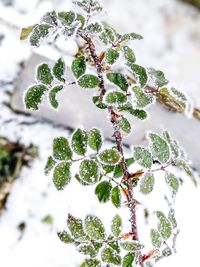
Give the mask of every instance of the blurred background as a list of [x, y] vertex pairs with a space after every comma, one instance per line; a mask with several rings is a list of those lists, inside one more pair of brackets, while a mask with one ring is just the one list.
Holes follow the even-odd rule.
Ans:
[[[18, 266], [23, 267], [65, 267], [80, 266], [83, 257], [70, 246], [61, 243], [57, 237], [57, 231], [65, 227], [67, 214], [70, 213], [83, 218], [86, 213], [93, 213], [101, 217], [108, 227], [111, 220], [116, 211], [110, 204], [99, 205], [91, 187], [84, 189], [74, 181], [63, 192], [57, 192], [53, 185], [50, 177], [45, 177], [43, 173], [44, 165], [47, 157], [51, 152], [52, 138], [63, 135], [69, 136], [75, 127], [82, 125], [86, 130], [93, 126], [101, 127], [104, 132], [105, 138], [111, 139], [110, 125], [97, 118], [94, 108], [88, 99], [89, 92], [83, 93], [78, 87], [60, 96], [61, 104], [58, 111], [52, 111], [45, 103], [39, 112], [31, 113], [24, 110], [22, 98], [27, 86], [34, 82], [34, 67], [44, 60], [48, 61], [57, 60], [64, 52], [66, 61], [70, 66], [71, 59], [79, 50], [78, 44], [71, 40], [64, 42], [61, 38], [55, 47], [46, 44], [38, 49], [30, 48], [29, 44], [19, 40], [20, 28], [37, 23], [44, 13], [54, 10], [65, 11], [70, 10], [72, 4], [70, 0], [0, 0], [0, 155], [0, 249], [1, 253], [0, 264], [4, 267]], [[164, 129], [169, 129], [174, 137], [178, 139], [187, 152], [195, 172], [197, 184], [199, 183], [200, 165], [200, 87], [200, 0], [195, 0], [101, 0], [105, 8], [103, 14], [104, 18], [120, 32], [136, 32], [142, 35], [145, 39], [133, 43], [133, 48], [136, 54], [138, 64], [163, 70], [171, 84], [188, 95], [195, 112], [187, 114], [181, 114], [170, 111], [158, 102], [150, 112], [150, 118], [144, 123], [134, 122], [134, 133], [125, 141], [129, 145], [136, 143], [143, 143], [146, 130], [160, 131]], [[158, 267], [177, 266], [186, 267], [196, 265], [198, 261], [200, 230], [200, 215], [198, 207], [200, 200], [200, 191], [199, 186], [195, 187], [193, 182], [181, 172], [176, 173], [183, 181], [182, 186], [177, 196], [176, 209], [180, 232], [177, 242], [177, 254], [160, 262]], [[154, 198], [143, 199], [142, 206], [138, 212], [140, 218], [144, 218], [144, 210], [152, 206], [156, 209], [165, 208], [166, 202], [157, 203], [164, 187], [159, 184]], [[146, 220], [141, 220], [140, 225], [141, 238], [147, 240]], [[122, 210], [124, 220], [128, 221], [128, 214]]]

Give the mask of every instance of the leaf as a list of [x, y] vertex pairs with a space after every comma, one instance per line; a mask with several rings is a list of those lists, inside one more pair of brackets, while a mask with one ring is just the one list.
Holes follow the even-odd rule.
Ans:
[[138, 81], [141, 87], [143, 88], [146, 84], [148, 80], [148, 78], [146, 70], [144, 67], [134, 64], [131, 64], [130, 69], [131, 67], [132, 72], [135, 74]]
[[51, 69], [49, 68], [48, 64], [42, 64], [38, 66], [37, 71], [37, 80], [42, 83], [48, 85], [52, 83], [53, 79], [53, 77], [51, 73]]
[[[117, 164], [114, 168], [114, 178], [119, 178], [123, 176], [123, 171], [121, 165], [122, 164]], [[126, 161], [127, 168], [128, 167], [133, 163], [134, 163], [134, 159], [132, 158], [127, 158]]]
[[107, 105], [105, 103], [101, 102], [99, 102], [100, 97], [98, 96], [93, 96], [92, 101], [93, 99], [93, 102], [96, 106], [97, 107], [100, 109], [106, 109], [107, 107]]
[[106, 174], [109, 173], [113, 172], [114, 168], [116, 167], [112, 165], [106, 165], [102, 164], [102, 167]]
[[56, 163], [56, 162], [53, 158], [52, 156], [49, 156], [46, 163], [44, 170], [45, 171], [45, 175], [48, 175], [51, 171], [55, 165]]
[[163, 138], [167, 141], [170, 146], [172, 154], [172, 155], [175, 159], [179, 158], [181, 153], [180, 148], [178, 144], [175, 140], [173, 140], [169, 132], [168, 131], [164, 131], [163, 134]]
[[101, 267], [101, 264], [99, 260], [95, 259], [86, 259], [85, 262], [86, 262], [86, 266], [84, 267]]
[[177, 222], [175, 216], [175, 210], [171, 208], [169, 211], [168, 216], [168, 218], [170, 222], [172, 225], [172, 226], [174, 230], [177, 226]]
[[26, 91], [24, 100], [26, 108], [28, 109], [37, 110], [39, 109], [38, 105], [42, 102], [42, 98], [44, 94], [47, 89], [45, 85], [39, 84], [32, 86]]
[[162, 138], [158, 135], [154, 133], [149, 133], [149, 137], [151, 141], [151, 149], [153, 154], [158, 161], [163, 164], [163, 163], [167, 163], [170, 159], [171, 153], [170, 148], [167, 142]]
[[78, 78], [85, 73], [86, 69], [86, 64], [85, 59], [82, 55], [81, 57], [74, 59], [71, 66], [72, 72], [75, 77]]
[[131, 132], [131, 125], [127, 118], [125, 118], [124, 116], [120, 118], [119, 122], [119, 126], [122, 131], [127, 134], [130, 134]]
[[152, 77], [155, 81], [155, 84], [159, 87], [161, 87], [167, 84], [168, 84], [168, 80], [164, 78], [166, 77], [165, 76], [163, 72], [159, 70], [156, 70], [152, 68], [150, 68], [149, 67], [148, 72]]
[[135, 86], [135, 87], [132, 88], [132, 90], [134, 93], [134, 98], [137, 108], [144, 108], [150, 104], [154, 103], [153, 102], [153, 97], [144, 93], [140, 87]]
[[164, 257], [168, 257], [172, 255], [172, 250], [168, 247], [162, 250], [162, 256]]
[[48, 12], [43, 16], [41, 20], [43, 21], [41, 22], [44, 22], [53, 26], [56, 25], [57, 21], [57, 15], [55, 11], [51, 11], [53, 12]]
[[97, 164], [94, 160], [86, 159], [82, 161], [79, 168], [79, 172], [81, 179], [85, 182], [89, 184], [94, 184], [99, 181], [99, 168]]
[[82, 130], [79, 128], [73, 133], [72, 138], [71, 145], [74, 152], [79, 155], [85, 155], [85, 154], [87, 150], [87, 133], [83, 130]]
[[102, 162], [103, 164], [114, 165], [115, 165], [120, 161], [121, 157], [120, 153], [114, 148], [110, 149], [107, 149], [102, 152], [99, 154], [99, 158]]
[[82, 179], [79, 174], [75, 174], [75, 177], [78, 182], [82, 185], [85, 186], [89, 186], [90, 184], [82, 180]]
[[119, 186], [116, 186], [112, 189], [111, 194], [111, 198], [113, 205], [117, 208], [119, 208], [121, 204], [121, 194]]
[[124, 56], [127, 61], [127, 65], [131, 66], [130, 65], [135, 63], [136, 60], [135, 55], [132, 49], [128, 46], [122, 46], [122, 48], [121, 48], [123, 52], [123, 54]]
[[52, 88], [52, 89], [49, 93], [49, 98], [50, 104], [51, 104], [53, 108], [57, 109], [59, 104], [56, 98], [58, 93], [61, 91], [62, 91], [63, 87], [62, 85], [57, 85]]
[[144, 248], [144, 247], [140, 242], [135, 240], [130, 240], [132, 241], [125, 241], [120, 243], [120, 246], [125, 250], [135, 252], [133, 251], [138, 251]]
[[140, 185], [140, 192], [144, 194], [148, 194], [152, 192], [153, 190], [154, 185], [155, 181], [154, 176], [152, 173], [146, 173], [142, 179]]
[[129, 111], [130, 114], [141, 120], [145, 120], [147, 117], [147, 112], [145, 110], [139, 109], [133, 109]]
[[158, 231], [154, 229], [151, 229], [150, 233], [152, 245], [156, 248], [159, 249], [161, 247], [162, 241], [161, 237]]
[[108, 246], [118, 253], [120, 253], [120, 248], [118, 240], [115, 240], [113, 236], [109, 236], [108, 239]]
[[101, 149], [103, 141], [102, 139], [102, 135], [99, 129], [95, 128], [93, 128], [93, 129], [89, 131], [88, 136], [88, 144], [92, 150], [93, 149], [95, 151], [99, 152], [100, 148]]
[[72, 238], [68, 232], [64, 231], [60, 232], [58, 232], [58, 236], [62, 242], [69, 244], [74, 242], [73, 238]]
[[111, 65], [115, 63], [119, 57], [119, 53], [116, 49], [110, 48], [106, 51], [106, 55], [105, 58], [107, 63]]
[[61, 58], [59, 58], [57, 62], [55, 64], [53, 68], [53, 74], [57, 80], [64, 82], [65, 81], [64, 76], [65, 72], [65, 68], [66, 68], [64, 60]]
[[63, 137], [58, 137], [53, 140], [53, 156], [58, 160], [71, 160], [72, 158], [72, 152], [67, 139]]
[[81, 219], [75, 217], [70, 214], [68, 215], [67, 224], [69, 229], [73, 237], [77, 240], [84, 241], [88, 239], [88, 236], [87, 238], [85, 231], [84, 233], [83, 223]]
[[148, 149], [147, 149], [143, 147], [137, 146], [139, 147], [134, 147], [134, 157], [137, 162], [143, 167], [150, 169], [152, 167], [153, 161], [152, 156]]
[[85, 23], [85, 17], [79, 14], [76, 14], [76, 21], [78, 21], [80, 25], [80, 29], [82, 29], [84, 27]]
[[38, 24], [40, 25], [36, 25], [33, 30], [30, 36], [30, 44], [33, 46], [39, 46], [41, 38], [43, 38], [47, 36], [49, 32], [49, 29], [53, 26], [46, 24]]
[[89, 255], [90, 257], [94, 257], [98, 254], [98, 250], [97, 252], [92, 244], [86, 245], [87, 244], [83, 244], [79, 246], [78, 249], [79, 252], [85, 255]]
[[66, 185], [68, 185], [71, 179], [71, 174], [70, 170], [71, 164], [68, 162], [63, 162], [61, 163], [60, 163], [55, 167], [53, 175], [53, 180], [54, 184], [58, 190], [63, 190]]
[[122, 230], [122, 220], [121, 218], [118, 214], [115, 216], [114, 217], [111, 224], [111, 230], [114, 236], [117, 237], [119, 236]]
[[82, 76], [81, 76], [79, 80], [78, 81], [79, 86], [83, 88], [94, 88], [98, 86], [100, 82], [97, 76], [90, 74], [86, 74]]
[[110, 197], [110, 193], [112, 189], [112, 187], [110, 183], [111, 182], [105, 181], [100, 182], [96, 187], [95, 192], [95, 193], [97, 196], [99, 201], [103, 203], [107, 202], [108, 200], [109, 202]]
[[170, 189], [173, 195], [176, 195], [177, 191], [178, 193], [179, 185], [179, 181], [175, 175], [169, 172], [166, 172], [165, 174], [165, 178], [166, 182]]
[[103, 262], [110, 263], [116, 265], [121, 265], [121, 258], [113, 249], [106, 247], [108, 248], [104, 248], [101, 253], [101, 258]]
[[58, 17], [63, 24], [66, 25], [70, 26], [73, 22], [75, 19], [75, 13], [70, 11], [68, 12], [60, 12], [58, 13]]
[[20, 40], [24, 40], [28, 38], [31, 33], [36, 25], [31, 25], [31, 26], [24, 28], [22, 28], [20, 36]]
[[105, 229], [102, 222], [101, 221], [98, 217], [91, 215], [87, 215], [85, 219], [85, 228], [87, 232], [90, 237], [91, 238], [97, 240], [104, 240], [105, 238]]
[[100, 35], [100, 37], [99, 37], [102, 42], [106, 45], [113, 43], [115, 41], [116, 35], [113, 29], [107, 25], [104, 25], [104, 30]]
[[107, 75], [106, 75], [108, 80], [118, 86], [121, 90], [126, 91], [128, 90], [128, 83], [125, 77], [120, 73], [107, 73]]
[[99, 34], [103, 29], [101, 24], [97, 22], [93, 22], [95, 23], [91, 23], [87, 26], [87, 30], [92, 34]]
[[121, 40], [123, 41], [136, 40], [140, 40], [144, 38], [140, 35], [136, 33], [131, 32], [133, 33], [128, 33], [121, 36]]
[[109, 91], [105, 96], [105, 102], [108, 104], [112, 104], [119, 105], [124, 103], [128, 100], [127, 99], [126, 95], [120, 92], [116, 91]]
[[130, 252], [126, 254], [123, 259], [122, 266], [123, 267], [132, 267], [133, 265], [133, 264], [135, 257], [135, 253]]
[[171, 224], [167, 218], [164, 214], [163, 212], [159, 211], [157, 211], [156, 214], [159, 220], [158, 229], [163, 239], [166, 240], [171, 236], [172, 232], [172, 228]]

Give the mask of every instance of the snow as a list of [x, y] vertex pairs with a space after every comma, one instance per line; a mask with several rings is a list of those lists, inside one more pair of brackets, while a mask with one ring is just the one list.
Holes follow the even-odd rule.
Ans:
[[[64, 191], [59, 192], [55, 189], [51, 177], [45, 177], [43, 171], [44, 165], [51, 152], [52, 139], [58, 136], [70, 136], [70, 130], [37, 118], [14, 114], [2, 103], [10, 101], [7, 91], [12, 93], [13, 87], [12, 82], [16, 77], [20, 68], [19, 63], [30, 55], [30, 47], [18, 40], [19, 32], [7, 25], [9, 17], [9, 24], [19, 26], [33, 22], [43, 14], [46, 8], [50, 10], [56, 3], [56, 1], [32, 1], [27, 5], [26, 0], [16, 0], [14, 8], [10, 6], [6, 7], [0, 2], [0, 33], [5, 34], [5, 38], [1, 41], [0, 52], [1, 63], [0, 68], [0, 99], [1, 103], [0, 126], [0, 134], [12, 140], [20, 140], [27, 145], [31, 143], [38, 144], [39, 148], [39, 156], [32, 164], [30, 168], [23, 168], [20, 176], [14, 184], [4, 212], [0, 219], [0, 240], [1, 264], [5, 267], [17, 266], [26, 267], [64, 267], [79, 266], [83, 258], [72, 246], [63, 244], [57, 237], [57, 231], [66, 227], [66, 220], [68, 212], [83, 219], [87, 213], [99, 216], [108, 230], [113, 216], [119, 212], [123, 217], [124, 230], [129, 226], [127, 209], [119, 211], [110, 204], [99, 204], [94, 194], [94, 186], [83, 187], [73, 180]], [[200, 188], [195, 188], [190, 179], [182, 173], [176, 172], [184, 181], [177, 194], [176, 207], [176, 215], [178, 223], [178, 227], [181, 231], [177, 240], [177, 254], [165, 259], [158, 263], [158, 267], [177, 266], [187, 267], [195, 265], [198, 260], [200, 228], [200, 217], [197, 210], [200, 199]], [[141, 193], [137, 192], [135, 197], [142, 202], [138, 209], [138, 218], [144, 218], [144, 208], [149, 209], [153, 206], [157, 210], [163, 210], [167, 214], [168, 206], [162, 196], [165, 191], [170, 200], [171, 193], [165, 183], [164, 175], [160, 173], [156, 175], [154, 193], [144, 197]], [[155, 214], [150, 210], [150, 226], [146, 226], [144, 220], [139, 220], [141, 240], [145, 243], [149, 236], [149, 227], [156, 227], [157, 223]], [[186, 38], [188, 32], [181, 31], [179, 34], [175, 33], [173, 37], [177, 39], [177, 47], [173, 55], [173, 60], [177, 60], [176, 52], [183, 52], [183, 48], [179, 48], [184, 40], [187, 46], [187, 57], [189, 53], [190, 47]], [[166, 49], [161, 29], [150, 38], [157, 40], [157, 46], [153, 47], [155, 54], [161, 55]], [[143, 10], [146, 20], [152, 15], [145, 6], [145, 0], [136, 2], [135, 10]], [[174, 1], [169, 1], [169, 10], [175, 13], [175, 6], [182, 8], [189, 13], [196, 13], [192, 8], [182, 7]], [[50, 214], [53, 219], [53, 225], [48, 225], [42, 222], [43, 218]], [[164, 6], [164, 1], [150, 1], [153, 7], [158, 9]], [[120, 24], [125, 16], [114, 15], [112, 11], [112, 19]], [[27, 225], [22, 234], [17, 227], [23, 222]], [[157, 57], [149, 56], [148, 58], [154, 66], [157, 61]], [[152, 31], [155, 26], [151, 21], [145, 31]], [[159, 63], [164, 59], [164, 65], [168, 63], [168, 55], [162, 56]], [[138, 21], [138, 33], [142, 28], [143, 22]], [[173, 76], [175, 81], [176, 69], [172, 67]], [[71, 7], [69, 1], [63, 5], [67, 8]], [[151, 39], [147, 39], [147, 44], [152, 47]], [[115, 5], [120, 5], [120, 1], [116, 0]], [[110, 6], [112, 1], [108, 1], [108, 10]], [[128, 1], [124, 7], [129, 7]], [[134, 166], [136, 171], [140, 166]], [[189, 26], [191, 21], [187, 18]], [[175, 171], [170, 167], [169, 171]], [[147, 246], [151, 249], [149, 242]]]

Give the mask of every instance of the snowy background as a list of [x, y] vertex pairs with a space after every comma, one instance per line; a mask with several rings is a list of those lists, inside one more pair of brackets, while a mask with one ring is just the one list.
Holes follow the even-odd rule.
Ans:
[[[54, 9], [70, 9], [71, 1], [50, 1], [0, 0], [0, 101], [1, 105], [0, 122], [0, 135], [13, 140], [20, 140], [27, 145], [31, 143], [39, 144], [39, 156], [32, 164], [31, 168], [24, 168], [14, 184], [6, 205], [6, 209], [0, 217], [0, 238], [1, 266], [6, 267], [16, 266], [27, 267], [66, 267], [79, 266], [83, 258], [73, 247], [64, 244], [59, 241], [56, 234], [58, 230], [64, 228], [68, 212], [83, 219], [86, 213], [92, 213], [98, 215], [108, 227], [111, 220], [117, 211], [109, 204], [99, 205], [93, 192], [94, 187], [83, 188], [74, 181], [64, 191], [59, 192], [54, 188], [50, 177], [45, 177], [43, 173], [43, 167], [47, 157], [51, 152], [51, 144], [54, 137], [62, 135], [69, 136], [70, 130], [39, 118], [16, 115], [3, 103], [10, 103], [11, 99], [8, 92], [13, 93], [14, 87], [14, 82], [20, 71], [20, 63], [29, 58], [32, 52], [28, 44], [19, 41], [20, 28], [35, 23], [47, 11]], [[106, 12], [107, 19], [121, 31], [133, 31], [141, 33], [145, 38], [140, 44], [136, 44], [135, 48], [139, 63], [149, 66], [149, 61], [153, 67], [163, 69], [167, 76], [171, 80], [182, 90], [189, 93], [195, 105], [200, 107], [200, 94], [199, 90], [200, 78], [199, 72], [200, 52], [200, 13], [196, 9], [174, 0], [105, 0]], [[181, 231], [177, 241], [177, 254], [160, 262], [158, 266], [162, 267], [169, 266], [177, 266], [186, 267], [196, 265], [198, 261], [200, 230], [200, 215], [198, 209], [200, 198], [200, 189], [194, 187], [193, 183], [182, 173], [177, 173], [184, 181], [177, 198], [176, 204], [177, 220]], [[164, 190], [168, 192], [165, 186], [160, 184], [156, 186], [154, 196], [142, 199], [142, 204], [138, 211], [138, 217], [142, 218], [144, 208], [153, 207], [160, 209], [167, 210], [167, 205], [162, 196]], [[148, 234], [143, 219], [139, 224], [141, 239], [145, 241]], [[76, 54], [77, 48], [75, 43], [68, 43], [64, 48], [69, 55]], [[125, 209], [121, 209], [125, 226], [128, 220], [128, 215]], [[43, 220], [49, 214], [53, 220], [51, 225], [44, 223]], [[22, 222], [26, 225], [23, 233], [19, 230], [19, 226]], [[151, 225], [155, 227], [153, 212], [150, 217]], [[40, 53], [45, 56], [46, 50], [41, 48]], [[163, 180], [159, 173], [157, 179]], [[198, 142], [198, 140], [191, 140], [191, 142]], [[59, 44], [63, 49], [63, 43]], [[142, 198], [139, 194], [138, 199]]]

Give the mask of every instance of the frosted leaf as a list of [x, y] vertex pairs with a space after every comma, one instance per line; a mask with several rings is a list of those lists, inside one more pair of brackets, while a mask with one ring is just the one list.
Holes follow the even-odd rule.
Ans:
[[82, 76], [81, 76], [78, 81], [79, 86], [83, 88], [94, 88], [98, 86], [100, 82], [97, 76], [90, 74], [86, 74]]
[[85, 260], [86, 266], [84, 267], [101, 267], [101, 264], [99, 260], [97, 259], [87, 259]]
[[88, 144], [92, 150], [93, 149], [95, 151], [99, 152], [100, 148], [101, 149], [103, 141], [102, 139], [102, 135], [100, 130], [96, 128], [93, 128], [93, 129], [89, 131], [88, 136]]
[[83, 227], [83, 223], [81, 219], [75, 217], [70, 214], [68, 215], [67, 224], [69, 229], [72, 235], [76, 240], [83, 241], [88, 239], [88, 237], [87, 237]]
[[129, 241], [125, 241], [120, 243], [120, 246], [125, 250], [135, 252], [133, 251], [138, 251], [144, 248], [144, 244], [143, 246], [139, 241], [133, 240]]
[[67, 231], [62, 231], [64, 232], [60, 232], [59, 231], [58, 236], [62, 242], [69, 244], [74, 242], [73, 238], [71, 236]]
[[34, 25], [24, 28], [22, 28], [20, 35], [20, 40], [24, 40], [28, 38], [33, 30], [35, 26], [36, 25]]
[[135, 257], [135, 253], [130, 252], [126, 254], [123, 259], [122, 266], [123, 267], [132, 267], [133, 265], [133, 264]]
[[171, 223], [173, 228], [176, 228], [177, 226], [177, 222], [175, 216], [175, 210], [171, 208], [169, 211], [168, 216], [168, 218]]
[[81, 57], [74, 59], [71, 66], [72, 72], [75, 77], [78, 78], [85, 73], [86, 69], [86, 64], [85, 59], [82, 55]]
[[72, 24], [75, 19], [75, 13], [71, 11], [67, 12], [58, 12], [58, 17], [62, 24], [69, 26]]
[[121, 38], [121, 42], [122, 41], [137, 40], [140, 40], [144, 38], [140, 35], [136, 33], [132, 32], [133, 33], [127, 33], [121, 36], [120, 40]]
[[92, 100], [93, 102], [96, 106], [97, 107], [100, 109], [106, 109], [107, 107], [108, 106], [104, 103], [99, 101], [100, 99], [100, 97], [98, 96], [93, 96]]
[[169, 146], [167, 142], [162, 138], [158, 135], [154, 133], [149, 133], [149, 138], [151, 141], [151, 147], [152, 153], [157, 160], [161, 163], [167, 163], [170, 159], [171, 155], [171, 151]]
[[174, 88], [171, 88], [171, 91], [175, 97], [176, 97], [180, 100], [184, 102], [187, 102], [187, 98], [186, 97], [183, 93], [178, 90]]
[[63, 86], [61, 85], [57, 85], [52, 88], [52, 89], [49, 93], [49, 99], [50, 103], [53, 108], [57, 109], [59, 104], [57, 100], [57, 98], [56, 98], [58, 93], [63, 90]]
[[127, 134], [130, 134], [131, 132], [131, 125], [127, 118], [125, 118], [124, 116], [120, 118], [119, 122], [119, 126], [122, 131]]
[[149, 67], [148, 72], [155, 82], [155, 84], [159, 87], [161, 87], [167, 84], [168, 84], [168, 80], [164, 78], [166, 77], [165, 76], [163, 72], [159, 70], [156, 70], [152, 68], [150, 68]]
[[91, 23], [87, 26], [87, 30], [92, 34], [100, 34], [98, 33], [102, 32], [103, 29], [101, 24], [97, 22], [93, 22], [95, 23]]
[[104, 30], [103, 31], [100, 35], [99, 37], [102, 42], [106, 45], [111, 44], [115, 41], [116, 37], [115, 31], [110, 27], [107, 25], [103, 25]]
[[66, 185], [68, 185], [71, 180], [71, 173], [70, 169], [71, 165], [69, 162], [63, 162], [61, 163], [60, 163], [55, 167], [53, 175], [53, 180], [55, 187], [59, 190], [63, 190]]
[[169, 143], [171, 150], [173, 158], [176, 159], [180, 157], [181, 151], [180, 153], [180, 148], [178, 144], [175, 140], [173, 140], [169, 132], [168, 131], [164, 131], [163, 134], [163, 136], [168, 143]]
[[119, 186], [116, 186], [112, 189], [111, 194], [111, 198], [112, 202], [116, 208], [119, 208], [121, 204], [121, 192]]
[[81, 254], [88, 255], [91, 257], [95, 257], [98, 253], [98, 251], [94, 248], [95, 247], [91, 244], [87, 245], [82, 245], [78, 246], [78, 250]]
[[143, 120], [145, 120], [147, 117], [147, 112], [145, 110], [141, 109], [137, 109], [133, 108], [132, 104], [129, 102], [127, 102], [127, 103], [118, 107], [118, 110], [121, 111], [125, 111], [137, 118]]
[[140, 183], [140, 192], [144, 194], [148, 194], [152, 192], [153, 190], [155, 181], [154, 176], [152, 173], [146, 173], [142, 179]]
[[51, 73], [51, 69], [49, 68], [48, 64], [42, 64], [38, 66], [37, 71], [37, 80], [42, 83], [45, 84], [49, 85], [50, 84], [52, 83], [53, 79], [53, 77]]
[[67, 139], [63, 137], [58, 137], [53, 140], [53, 155], [55, 159], [60, 160], [70, 160], [72, 157], [72, 152]]
[[48, 12], [44, 15], [43, 16], [41, 20], [42, 24], [43, 22], [51, 25], [52, 26], [56, 25], [57, 23], [57, 15], [55, 11], [51, 11], [53, 12]]
[[191, 168], [190, 169], [190, 165], [186, 160], [178, 159], [176, 161], [176, 166], [178, 166], [184, 170], [187, 174], [187, 175], [192, 176], [193, 176], [193, 172]]
[[132, 88], [133, 93], [134, 93], [133, 97], [133, 101], [134, 101], [137, 108], [144, 108], [149, 105], [153, 103], [154, 99], [152, 96], [145, 94], [141, 88], [136, 86]]
[[134, 157], [137, 162], [142, 166], [149, 169], [152, 167], [153, 161], [152, 156], [149, 150], [143, 147], [141, 147], [137, 146], [139, 147], [134, 147]]
[[49, 33], [50, 28], [53, 28], [50, 25], [46, 24], [39, 24], [39, 25], [37, 24], [33, 29], [29, 40], [31, 45], [34, 46], [38, 47], [40, 44], [40, 40], [48, 35]]
[[172, 250], [168, 247], [162, 250], [162, 256], [164, 257], [168, 257], [172, 255]]
[[166, 240], [171, 236], [172, 232], [172, 228], [171, 224], [167, 218], [164, 214], [163, 212], [159, 211], [157, 211], [156, 214], [159, 220], [158, 229], [163, 239]]
[[122, 46], [121, 48], [123, 52], [123, 54], [127, 62], [127, 66], [128, 65], [134, 64], [136, 60], [135, 55], [132, 49], [128, 46]]
[[166, 172], [165, 177], [166, 182], [169, 187], [171, 191], [173, 196], [175, 196], [178, 191], [179, 187], [179, 181], [175, 175], [169, 172]]
[[87, 182], [83, 181], [79, 174], [75, 174], [75, 179], [83, 186], [88, 186], [91, 185]]
[[104, 248], [101, 253], [101, 258], [103, 262], [110, 263], [118, 266], [121, 265], [121, 258], [113, 249], [109, 248]]
[[53, 70], [53, 74], [57, 80], [62, 81], [62, 82], [66, 80], [64, 78], [65, 68], [66, 68], [64, 60], [61, 58], [59, 59], [58, 59], [56, 63], [54, 65]]
[[128, 83], [126, 79], [123, 74], [119, 73], [107, 73], [107, 75], [106, 75], [108, 80], [120, 88], [121, 90], [126, 91], [128, 90]]
[[108, 202], [110, 198], [110, 194], [112, 189], [111, 183], [107, 181], [103, 181], [101, 182], [97, 185], [95, 189], [95, 193], [97, 196], [99, 201], [103, 203]]
[[115, 165], [120, 161], [121, 157], [120, 153], [114, 148], [110, 149], [107, 149], [103, 151], [99, 154], [99, 158], [103, 164], [114, 165]]
[[85, 182], [89, 184], [94, 184], [99, 181], [99, 168], [96, 162], [93, 160], [92, 160], [87, 159], [82, 161], [79, 168], [79, 172], [81, 179]]
[[[119, 178], [123, 176], [123, 172], [121, 164], [119, 164], [115, 166], [114, 169], [114, 178]], [[128, 168], [131, 164], [135, 163], [134, 162], [134, 158], [127, 158], [125, 161]]]
[[160, 248], [162, 243], [162, 239], [158, 231], [154, 229], [151, 229], [150, 235], [151, 237], [151, 241], [153, 246], [158, 249]]
[[39, 105], [42, 101], [42, 99], [44, 95], [45, 91], [47, 91], [47, 87], [45, 85], [41, 84], [37, 84], [37, 85], [32, 86], [26, 91], [24, 99], [26, 109], [38, 110], [39, 109]]
[[71, 145], [74, 152], [78, 155], [85, 155], [85, 154], [87, 150], [87, 133], [83, 130], [79, 128], [80, 129], [75, 130], [75, 131], [72, 136]]
[[106, 51], [106, 53], [105, 58], [107, 63], [111, 65], [115, 63], [119, 57], [119, 53], [116, 49], [110, 48]]
[[45, 175], [48, 175], [51, 171], [55, 165], [56, 163], [56, 161], [52, 158], [54, 157], [50, 156], [48, 158], [44, 169]]
[[130, 67], [137, 80], [142, 88], [145, 86], [148, 80], [148, 78], [146, 70], [144, 67], [134, 64], [131, 64]]
[[85, 228], [87, 232], [90, 237], [91, 238], [97, 240], [104, 240], [106, 235], [105, 234], [105, 229], [102, 222], [101, 221], [98, 217], [91, 215], [87, 215], [85, 219]]
[[112, 234], [116, 237], [118, 237], [120, 234], [122, 230], [122, 220], [120, 216], [118, 215], [116, 215], [113, 219], [111, 225]]
[[120, 105], [126, 103], [127, 99], [126, 95], [121, 92], [115, 91], [108, 91], [105, 96], [104, 99], [104, 100], [106, 104], [115, 105]]

